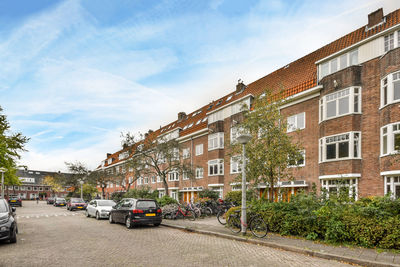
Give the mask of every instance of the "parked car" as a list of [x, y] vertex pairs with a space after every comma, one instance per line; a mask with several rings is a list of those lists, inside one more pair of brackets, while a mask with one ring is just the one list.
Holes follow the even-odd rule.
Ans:
[[97, 220], [101, 219], [102, 218], [108, 218], [111, 210], [114, 205], [115, 207], [116, 203], [112, 200], [100, 200], [96, 199], [91, 201], [90, 201], [86, 209], [86, 213], [85, 213], [87, 217], [95, 216]]
[[60, 198], [56, 197], [54, 201], [54, 204], [53, 205], [57, 207], [60, 206], [66, 206], [66, 200], [64, 198]]
[[48, 205], [49, 204], [54, 204], [54, 202], [55, 198], [53, 197], [48, 197], [46, 201]]
[[149, 199], [141, 199], [125, 198], [119, 202], [111, 209], [109, 217], [109, 222], [112, 223], [116, 222], [125, 224], [127, 228], [131, 228], [135, 225], [144, 224], [152, 224], [155, 226], [159, 226], [162, 221], [162, 212], [155, 200]]
[[12, 206], [17, 206], [22, 207], [22, 201], [19, 197], [15, 196], [10, 196], [8, 200], [8, 203]]
[[67, 203], [67, 210], [68, 210], [72, 211], [78, 209], [84, 210], [85, 208], [86, 210], [87, 204], [83, 199], [79, 198], [71, 198]]
[[11, 207], [5, 199], [0, 199], [0, 239], [1, 241], [5, 240], [9, 240], [10, 243], [16, 243], [17, 241], [17, 235], [18, 231], [17, 222], [15, 215], [16, 208], [15, 207]]

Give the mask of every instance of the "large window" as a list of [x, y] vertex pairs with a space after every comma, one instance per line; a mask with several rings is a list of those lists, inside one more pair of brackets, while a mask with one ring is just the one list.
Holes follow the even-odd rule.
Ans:
[[200, 145], [196, 145], [195, 149], [196, 153], [196, 156], [202, 155], [203, 153], [203, 144], [198, 144]]
[[320, 150], [319, 148], [320, 156], [320, 162], [325, 162], [338, 160], [351, 159], [357, 159], [361, 158], [361, 132], [349, 132], [338, 135], [324, 137], [319, 140], [320, 144]]
[[385, 186], [384, 191], [385, 195], [389, 193], [392, 198], [399, 199], [400, 197], [400, 176], [386, 176], [385, 179]]
[[168, 181], [179, 181], [179, 175], [178, 171], [172, 171], [168, 173]]
[[356, 178], [342, 178], [338, 179], [325, 179], [321, 181], [322, 188], [327, 197], [338, 196], [347, 196], [351, 199], [357, 200], [358, 196], [358, 179]]
[[386, 77], [381, 80], [381, 107], [393, 103], [400, 102], [400, 72], [396, 72], [386, 76]]
[[186, 159], [190, 157], [190, 149], [188, 148], [184, 148], [182, 151], [182, 155], [183, 159]]
[[320, 75], [319, 74], [320, 79], [339, 70], [341, 70], [349, 66], [356, 65], [358, 64], [358, 50], [356, 49], [341, 55], [332, 59], [321, 64], [319, 69]]
[[224, 148], [224, 134], [225, 133], [222, 132], [218, 133], [212, 134], [208, 136], [208, 150], [220, 149]]
[[241, 173], [240, 172], [242, 171], [241, 166], [241, 158], [240, 156], [236, 156], [231, 158], [230, 168], [231, 174]]
[[400, 47], [400, 31], [396, 31], [396, 32], [391, 33], [385, 36], [384, 39], [384, 51], [387, 52], [395, 48]]
[[223, 120], [223, 112], [221, 109], [220, 111], [213, 113], [208, 116], [208, 124], [210, 124], [217, 121]]
[[357, 114], [361, 113], [361, 87], [350, 87], [322, 97], [320, 100], [320, 121], [321, 121], [351, 114]]
[[381, 128], [381, 156], [382, 156], [398, 152], [400, 149], [400, 122], [396, 122], [385, 126]]
[[199, 167], [195, 169], [197, 170], [196, 171], [195, 175], [196, 179], [197, 179], [203, 178], [204, 173], [204, 169], [200, 167]]
[[209, 172], [208, 176], [223, 175], [224, 173], [224, 163], [223, 159], [214, 159], [216, 160], [211, 160], [208, 162]]
[[288, 117], [287, 120], [287, 132], [292, 132], [299, 129], [299, 130], [305, 128], [305, 112], [304, 112]]
[[305, 165], [305, 150], [301, 150], [303, 151], [300, 151], [302, 157], [296, 161], [295, 160], [291, 160], [289, 166], [288, 166], [289, 168], [298, 167], [304, 167]]

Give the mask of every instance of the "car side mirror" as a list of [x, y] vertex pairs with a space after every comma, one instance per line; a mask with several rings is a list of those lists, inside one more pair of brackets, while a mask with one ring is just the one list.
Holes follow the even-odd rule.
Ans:
[[113, 208], [111, 209], [116, 209], [116, 205], [115, 205], [111, 207]]
[[16, 208], [14, 207], [10, 208], [12, 209], [12, 212], [16, 212]]

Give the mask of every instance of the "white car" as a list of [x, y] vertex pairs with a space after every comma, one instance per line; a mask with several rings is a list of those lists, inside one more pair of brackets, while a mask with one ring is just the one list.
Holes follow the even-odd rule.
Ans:
[[97, 199], [90, 201], [86, 209], [86, 213], [85, 213], [87, 217], [94, 217], [98, 220], [102, 218], [108, 218], [111, 210], [114, 205], [115, 207], [116, 203], [112, 200], [106, 200]]

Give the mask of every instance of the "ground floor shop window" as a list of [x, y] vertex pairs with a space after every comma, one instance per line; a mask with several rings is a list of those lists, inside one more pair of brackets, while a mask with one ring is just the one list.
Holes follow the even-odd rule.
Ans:
[[400, 176], [386, 176], [385, 179], [385, 195], [389, 193], [391, 197], [396, 199], [400, 198]]
[[351, 199], [357, 200], [358, 198], [358, 179], [356, 178], [340, 178], [338, 179], [327, 179], [321, 180], [322, 191], [323, 195], [324, 193], [328, 198], [333, 196], [342, 197], [348, 196]]

